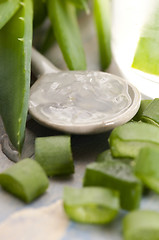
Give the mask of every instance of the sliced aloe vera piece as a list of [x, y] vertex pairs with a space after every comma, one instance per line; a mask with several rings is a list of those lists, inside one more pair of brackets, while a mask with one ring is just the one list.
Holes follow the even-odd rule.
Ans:
[[155, 191], [158, 193], [159, 193], [159, 150], [158, 148], [154, 148], [146, 147], [140, 150], [138, 157], [137, 155], [136, 161], [135, 170], [134, 168], [135, 173], [141, 180], [146, 186]]
[[20, 2], [19, 0], [9, 1], [11, 0], [7, 0], [5, 1], [0, 1], [0, 29], [4, 26], [15, 13], [18, 9], [20, 6]]
[[30, 84], [30, 66], [31, 58], [32, 24], [32, 0], [25, 0], [20, 2], [21, 3], [21, 7], [9, 22], [1, 29], [0, 34], [0, 111], [6, 130], [13, 145], [20, 151], [22, 147], [24, 139], [24, 135], [26, 122], [26, 118], [28, 109], [28, 103]]
[[145, 110], [153, 100], [151, 99], [147, 99], [145, 100], [141, 100], [140, 107], [137, 113], [133, 118], [134, 121], [140, 121], [143, 113]]
[[157, 98], [153, 100], [147, 107], [143, 112], [141, 118], [141, 120], [148, 123], [153, 124], [157, 126], [159, 126], [159, 98]]
[[111, 61], [111, 35], [110, 31], [111, 23], [110, 24], [111, 16], [110, 1], [108, 0], [94, 0], [94, 17], [96, 25], [98, 40], [99, 50], [100, 54], [100, 58], [101, 66], [102, 70], [105, 70], [109, 65]]
[[159, 147], [159, 129], [158, 127], [151, 124], [146, 123], [142, 122], [130, 122], [126, 124], [125, 124], [114, 129], [111, 133], [109, 138], [109, 142], [112, 154], [115, 157], [124, 157], [135, 158], [138, 154], [141, 148], [142, 148], [146, 146], [155, 146]]
[[158, 1], [156, 1], [156, 4], [152, 4], [152, 7], [154, 7], [154, 9], [151, 13], [146, 20], [145, 24], [144, 24], [142, 29], [141, 34], [136, 50], [132, 65], [132, 67], [140, 70], [144, 72], [152, 74], [159, 75], [159, 47], [158, 49], [159, 41], [159, 28], [158, 30], [159, 22], [159, 8]]
[[52, 136], [54, 137], [49, 137], [37, 138], [35, 144], [35, 159], [43, 168], [48, 176], [60, 175], [71, 174], [74, 172], [74, 166], [72, 158], [71, 145], [70, 140], [70, 136]]
[[148, 210], [137, 210], [139, 211], [134, 211], [126, 215], [126, 216], [123, 221], [123, 230], [124, 240], [158, 240], [159, 238], [159, 213], [154, 211]]
[[139, 179], [135, 176], [131, 167], [130, 166], [119, 161], [109, 160], [106, 161], [98, 163], [94, 163], [87, 165], [84, 177], [83, 184], [85, 186], [99, 186], [108, 188], [113, 189], [119, 192], [120, 194], [120, 207], [126, 210], [131, 210], [135, 209], [139, 207], [141, 197], [142, 189], [142, 185]]
[[133, 166], [134, 165], [132, 159], [130, 158], [114, 158], [111, 153], [110, 149], [108, 150], [106, 150], [98, 155], [96, 159], [97, 162], [102, 162], [110, 160], [111, 160], [117, 161], [115, 160], [120, 161], [122, 162]]
[[52, 24], [56, 39], [60, 47], [67, 65], [70, 70], [85, 70], [86, 68], [86, 61], [83, 46], [81, 40], [79, 29], [77, 21], [76, 11], [76, 7], [67, 0], [48, 0], [47, 5], [48, 9], [48, 13]]
[[67, 214], [71, 219], [75, 221], [84, 223], [103, 224], [107, 223], [111, 221], [115, 218], [118, 213], [119, 209], [119, 197], [118, 193], [112, 190], [104, 188], [98, 187], [87, 187], [79, 189], [74, 188], [70, 187], [65, 187], [64, 190], [64, 195], [63, 199], [64, 203], [64, 208]]
[[47, 188], [49, 184], [48, 178], [47, 177], [44, 171], [40, 165], [35, 161], [31, 159], [25, 159], [13, 165], [2, 173], [0, 175], [0, 184], [4, 189], [27, 203], [32, 201], [39, 196], [44, 193]]

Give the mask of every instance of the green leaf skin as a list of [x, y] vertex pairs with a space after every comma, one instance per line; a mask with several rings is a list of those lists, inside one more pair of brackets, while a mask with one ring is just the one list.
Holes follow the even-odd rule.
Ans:
[[149, 210], [137, 210], [139, 211], [134, 211], [126, 215], [126, 217], [124, 217], [123, 224], [123, 234], [124, 240], [158, 240], [159, 238], [159, 213], [155, 211]]
[[103, 162], [111, 160], [117, 161], [115, 160], [122, 162], [131, 166], [132, 166], [134, 165], [134, 161], [130, 158], [114, 158], [111, 153], [110, 149], [108, 150], [106, 150], [98, 155], [96, 159], [96, 162]]
[[20, 6], [20, 1], [18, 0], [10, 1], [12, 0], [7, 0], [5, 1], [0, 1], [0, 29], [4, 26], [15, 13], [18, 9]]
[[43, 168], [48, 176], [62, 175], [66, 175], [74, 173], [74, 165], [72, 157], [71, 144], [71, 140], [70, 136], [52, 136], [50, 137], [45, 137], [37, 138], [35, 142], [35, 159]]
[[133, 121], [140, 121], [143, 113], [148, 106], [150, 105], [153, 100], [151, 99], [147, 99], [145, 100], [141, 100], [140, 107], [138, 111], [134, 117], [133, 116]]
[[3, 28], [0, 32], [0, 111], [4, 124], [7, 133], [12, 143], [19, 152], [21, 151], [24, 139], [25, 131], [26, 120], [28, 108], [28, 104], [30, 84], [30, 68], [31, 56], [32, 34], [32, 0], [22, 0], [20, 8], [14, 16]]
[[[159, 32], [158, 28], [159, 24], [159, 6], [155, 6], [154, 10], [147, 20], [147, 21], [143, 27], [139, 41], [136, 50], [132, 65], [133, 68], [140, 70], [146, 73], [152, 74], [159, 75], [159, 47], [158, 49], [159, 43]], [[157, 1], [156, 2], [158, 5]]]
[[63, 56], [66, 62], [69, 69], [72, 70], [86, 70], [86, 61], [84, 51], [82, 44], [78, 25], [77, 21], [76, 10], [75, 6], [72, 4], [67, 0], [48, 0], [47, 5], [48, 10], [48, 14], [52, 24], [56, 39], [58, 43], [63, 54]]
[[141, 149], [135, 161], [136, 163], [134, 171], [136, 175], [147, 187], [156, 192], [159, 193], [159, 154], [159, 150], [158, 148], [146, 147]]
[[79, 1], [75, 0], [68, 0], [71, 2], [78, 8], [81, 9], [83, 9], [87, 12], [85, 13], [89, 13], [89, 11], [88, 0], [77, 0]]
[[33, 8], [34, 12], [33, 10], [34, 15], [33, 20], [34, 18], [33, 23], [34, 28], [38, 27], [44, 20], [45, 19], [47, 15], [46, 4], [43, 0], [33, 0]]
[[49, 183], [48, 179], [44, 171], [40, 165], [35, 161], [31, 159], [28, 158], [20, 161], [9, 168], [0, 174], [0, 184], [5, 190], [19, 198], [24, 201], [28, 203], [32, 201], [36, 198], [38, 197], [45, 192], [48, 187]]
[[141, 120], [148, 123], [153, 124], [159, 127], [159, 98], [155, 98], [147, 107], [143, 112], [141, 118]]
[[139, 207], [141, 198], [142, 190], [142, 185], [140, 180], [134, 175], [133, 170], [130, 166], [121, 162], [117, 160], [106, 160], [103, 162], [98, 162], [92, 163], [87, 165], [83, 181], [83, 186], [95, 186], [104, 187], [118, 191], [120, 194], [120, 204], [121, 208], [129, 211], [135, 209]]
[[94, 18], [95, 20], [97, 33], [98, 41], [100, 55], [100, 59], [101, 65], [102, 70], [105, 70], [109, 65], [111, 61], [111, 38], [110, 29], [111, 25], [110, 20], [111, 19], [110, 12], [111, 12], [110, 7], [110, 1], [108, 0], [94, 0]]

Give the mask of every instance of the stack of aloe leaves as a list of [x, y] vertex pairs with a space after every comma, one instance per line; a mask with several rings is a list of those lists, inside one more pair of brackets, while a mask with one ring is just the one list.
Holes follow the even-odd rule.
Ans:
[[[101, 61], [101, 69], [106, 69], [111, 61], [110, 38], [110, 17], [109, 0], [92, 0], [89, 2], [86, 0], [16, 0], [0, 0], [0, 112], [4, 125], [6, 131], [13, 146], [17, 149], [19, 153], [22, 151], [25, 135], [26, 122], [28, 110], [28, 105], [30, 85], [31, 65], [31, 53], [34, 29], [38, 28], [44, 23], [45, 19], [49, 19], [52, 28], [47, 35], [47, 43], [52, 39], [51, 35], [54, 34], [55, 38], [59, 45], [68, 68], [71, 70], [84, 70], [87, 68], [86, 63], [86, 59], [80, 34], [80, 29], [78, 23], [78, 13], [81, 11], [85, 11], [86, 13], [93, 12], [95, 27], [97, 31], [97, 35], [99, 46], [99, 53]], [[93, 8], [89, 9], [90, 4], [94, 6]]]

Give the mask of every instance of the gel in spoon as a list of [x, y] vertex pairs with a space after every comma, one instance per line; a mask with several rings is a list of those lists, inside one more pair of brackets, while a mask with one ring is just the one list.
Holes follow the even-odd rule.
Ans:
[[126, 81], [114, 75], [103, 72], [95, 71], [61, 71], [58, 69], [43, 56], [33, 48], [32, 50], [32, 67], [33, 71], [38, 78], [31, 88], [29, 106], [29, 111], [33, 118], [43, 125], [62, 131], [73, 134], [88, 134], [104, 132], [129, 121], [137, 112], [140, 104], [140, 94], [136, 88]]

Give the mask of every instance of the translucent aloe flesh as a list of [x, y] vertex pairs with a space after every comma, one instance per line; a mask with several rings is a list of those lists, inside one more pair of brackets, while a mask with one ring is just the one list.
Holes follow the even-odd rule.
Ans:
[[64, 208], [66, 213], [72, 220], [83, 223], [100, 224], [104, 224], [110, 222], [115, 218], [118, 213], [119, 209], [119, 193], [110, 189], [99, 187], [87, 187], [79, 189], [66, 186], [64, 189], [64, 194], [63, 198], [64, 204]]
[[159, 6], [154, 5], [154, 10], [148, 18], [143, 27], [139, 41], [137, 47], [133, 61], [132, 66], [132, 67], [147, 73], [152, 74], [159, 75], [159, 47], [158, 49], [159, 43], [159, 27], [158, 29], [159, 23]]
[[79, 29], [77, 21], [76, 11], [76, 7], [71, 3], [67, 0], [48, 0], [47, 4], [48, 10], [48, 14], [52, 24], [54, 31], [56, 39], [58, 43], [63, 54], [63, 56], [66, 62], [69, 69], [72, 70], [85, 70], [86, 68], [86, 61], [83, 46], [81, 40]]
[[110, 1], [108, 0], [94, 0], [94, 17], [96, 25], [97, 34], [98, 38], [99, 50], [100, 54], [100, 58], [101, 66], [102, 70], [105, 70], [109, 65], [111, 61], [111, 39], [110, 28], [111, 24], [110, 21], [111, 17], [110, 12], [111, 12], [110, 5]]
[[24, 0], [20, 2], [20, 8], [7, 24], [1, 29], [0, 34], [0, 111], [4, 124], [6, 130], [13, 145], [20, 151], [23, 145], [25, 129], [28, 106], [28, 102], [30, 85], [30, 63], [31, 59], [32, 31], [32, 0]]
[[146, 146], [153, 147], [159, 147], [159, 129], [158, 127], [151, 124], [146, 123], [142, 122], [131, 122], [115, 128], [111, 133], [109, 138], [109, 142], [111, 150], [112, 155], [115, 157], [124, 157], [135, 158], [138, 154], [141, 149], [142, 148]]
[[20, 1], [18, 0], [10, 1], [12, 0], [7, 0], [5, 1], [0, 1], [0, 29], [4, 26], [15, 13], [18, 9], [20, 6]]

